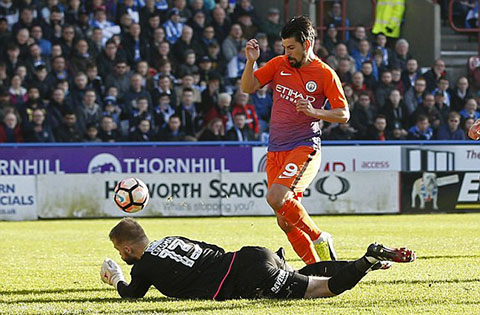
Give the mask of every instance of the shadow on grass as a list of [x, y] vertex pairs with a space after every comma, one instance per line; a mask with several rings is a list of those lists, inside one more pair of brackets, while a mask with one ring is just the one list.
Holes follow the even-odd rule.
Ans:
[[96, 292], [111, 291], [110, 287], [106, 288], [101, 288], [81, 289], [77, 289], [73, 288], [69, 289], [49, 289], [45, 290], [35, 289], [28, 290], [8, 291], [0, 291], [0, 295], [17, 295], [38, 294], [63, 293], [82, 292]]
[[446, 283], [444, 284], [455, 283], [476, 283], [480, 282], [480, 279], [451, 279], [439, 280], [435, 280], [431, 279], [433, 280], [376, 280], [364, 281], [361, 283], [368, 284], [372, 284], [377, 285], [386, 284], [390, 285], [391, 284], [395, 285], [400, 284], [441, 284]]

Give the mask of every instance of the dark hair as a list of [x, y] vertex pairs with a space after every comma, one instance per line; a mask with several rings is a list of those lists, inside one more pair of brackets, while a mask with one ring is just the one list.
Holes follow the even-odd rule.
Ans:
[[109, 237], [111, 241], [115, 241], [120, 244], [127, 242], [135, 243], [147, 239], [147, 237], [143, 229], [138, 222], [131, 218], [124, 218], [109, 232]]
[[302, 45], [308, 39], [312, 45], [314, 40], [316, 36], [316, 32], [312, 22], [307, 16], [296, 16], [289, 20], [283, 28], [281, 32], [281, 38], [284, 39], [294, 37], [296, 41], [300, 42]]
[[378, 114], [375, 118], [375, 120], [380, 119], [385, 119], [386, 121], [386, 116], [382, 114]]
[[428, 117], [425, 115], [421, 114], [416, 117], [416, 121], [417, 123], [420, 122], [427, 120], [428, 120]]

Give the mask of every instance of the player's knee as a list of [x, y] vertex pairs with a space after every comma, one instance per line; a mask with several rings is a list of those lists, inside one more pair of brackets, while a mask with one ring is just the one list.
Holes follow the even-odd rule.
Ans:
[[286, 187], [281, 185], [277, 185], [273, 184], [270, 188], [267, 193], [267, 203], [277, 212], [282, 208], [284, 204], [286, 199], [293, 196], [293, 193]]

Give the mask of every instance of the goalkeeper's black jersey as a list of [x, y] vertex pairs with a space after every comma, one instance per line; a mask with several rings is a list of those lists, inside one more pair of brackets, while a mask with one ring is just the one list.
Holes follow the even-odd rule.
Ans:
[[174, 236], [155, 241], [150, 243], [139, 261], [135, 263], [131, 271], [131, 284], [123, 282], [118, 284], [118, 291], [121, 296], [134, 298], [143, 297], [151, 285], [155, 286], [165, 296], [181, 298], [203, 298], [212, 299], [218, 291], [223, 280], [226, 276], [233, 259], [235, 253], [227, 253], [218, 246], [188, 239], [188, 238]]

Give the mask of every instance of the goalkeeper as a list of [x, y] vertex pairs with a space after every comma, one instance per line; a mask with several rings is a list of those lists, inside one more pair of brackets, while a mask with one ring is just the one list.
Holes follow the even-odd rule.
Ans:
[[391, 266], [391, 262], [412, 262], [415, 258], [414, 252], [405, 248], [391, 249], [375, 243], [370, 245], [362, 258], [354, 261], [328, 261], [315, 263], [295, 271], [285, 262], [282, 248], [276, 253], [262, 247], [243, 247], [237, 252], [227, 252], [217, 246], [176, 236], [166, 237], [160, 240], [150, 242], [140, 224], [131, 218], [124, 218], [111, 230], [109, 237], [125, 262], [133, 266], [131, 270], [131, 282], [127, 284], [119, 265], [110, 259], [106, 258], [101, 267], [101, 280], [115, 287], [123, 298], [142, 298], [153, 284], [164, 296], [189, 299], [206, 299], [221, 300], [237, 298], [270, 298], [283, 299], [328, 297], [337, 295], [352, 288], [371, 270], [386, 269]]

